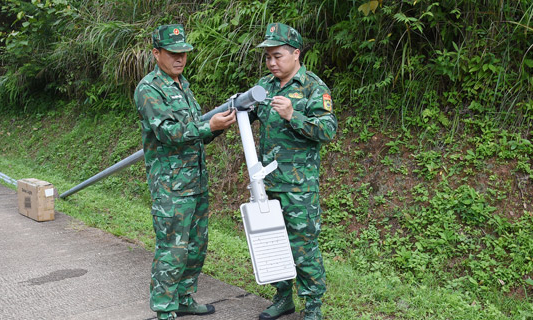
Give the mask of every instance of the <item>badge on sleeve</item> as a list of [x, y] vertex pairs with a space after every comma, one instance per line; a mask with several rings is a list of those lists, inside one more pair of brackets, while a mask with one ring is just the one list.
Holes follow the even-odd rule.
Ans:
[[323, 105], [324, 109], [330, 112], [332, 111], [332, 103], [331, 96], [328, 94], [323, 94], [322, 99], [323, 97]]

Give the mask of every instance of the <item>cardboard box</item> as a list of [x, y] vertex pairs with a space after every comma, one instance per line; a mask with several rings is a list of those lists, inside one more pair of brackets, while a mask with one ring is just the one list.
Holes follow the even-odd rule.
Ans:
[[45, 181], [32, 178], [22, 179], [17, 181], [19, 213], [37, 221], [43, 221], [54, 220], [54, 188], [52, 184]]

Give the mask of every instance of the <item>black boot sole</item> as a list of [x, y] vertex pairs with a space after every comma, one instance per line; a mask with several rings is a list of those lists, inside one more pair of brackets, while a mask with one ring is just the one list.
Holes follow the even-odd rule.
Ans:
[[190, 312], [184, 311], [181, 312], [177, 311], [175, 312], [176, 316], [176, 317], [180, 317], [190, 315], [202, 316], [207, 315], [213, 314], [215, 311], [215, 309], [213, 305], [207, 304], [207, 312], [203, 313]]
[[276, 316], [270, 316], [269, 314], [265, 313], [261, 313], [259, 316], [259, 320], [273, 320], [278, 318], [284, 315], [291, 314], [295, 312], [295, 308], [292, 308]]

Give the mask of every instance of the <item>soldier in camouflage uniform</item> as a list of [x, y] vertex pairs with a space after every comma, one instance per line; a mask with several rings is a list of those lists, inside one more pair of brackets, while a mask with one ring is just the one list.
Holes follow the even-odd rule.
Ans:
[[[273, 172], [265, 177], [265, 186], [270, 199], [278, 199], [281, 205], [297, 270], [296, 284], [298, 296], [306, 298], [305, 319], [322, 319], [321, 307], [322, 303], [321, 298], [326, 290], [325, 279], [325, 272], [318, 244], [320, 225], [319, 181], [320, 151], [321, 144], [332, 140], [337, 130], [337, 120], [332, 111], [332, 101], [329, 89], [321, 79], [301, 65], [299, 59], [302, 47], [302, 38], [295, 29], [280, 23], [268, 24], [264, 41], [257, 47], [265, 47], [266, 64], [271, 74], [259, 80], [258, 84], [266, 89], [268, 97], [273, 99], [260, 103], [250, 115], [252, 121], [256, 119], [260, 120], [260, 161], [266, 165], [276, 159], [279, 167]], [[276, 319], [282, 315], [294, 312], [295, 308], [292, 298], [292, 281], [283, 281], [274, 284], [277, 292], [273, 299], [273, 304], [260, 314], [259, 320]]]
[[212, 305], [201, 305], [195, 302], [191, 296], [197, 289], [197, 283], [206, 255], [208, 236], [208, 181], [205, 158], [204, 145], [236, 121], [235, 112], [227, 112], [214, 115], [210, 120], [200, 122], [201, 110], [182, 72], [187, 60], [187, 53], [194, 48], [185, 41], [185, 33], [182, 25], [164, 25], [157, 28], [152, 35], [153, 45], [152, 53], [157, 61], [155, 69], [143, 78], [136, 88], [134, 97], [137, 110], [140, 117], [147, 178], [152, 200], [152, 209], [153, 225], [156, 236], [155, 254], [152, 266], [150, 290], [150, 307], [157, 313], [158, 319], [173, 319], [178, 316], [188, 314], [209, 314], [215, 311]]

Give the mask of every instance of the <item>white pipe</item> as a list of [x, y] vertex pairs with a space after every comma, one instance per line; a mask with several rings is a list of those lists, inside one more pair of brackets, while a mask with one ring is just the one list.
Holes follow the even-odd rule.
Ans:
[[253, 180], [249, 170], [258, 163], [258, 158], [257, 156], [250, 123], [247, 111], [237, 111], [237, 121], [239, 126], [240, 134], [241, 138], [247, 166], [250, 176], [250, 180]]

